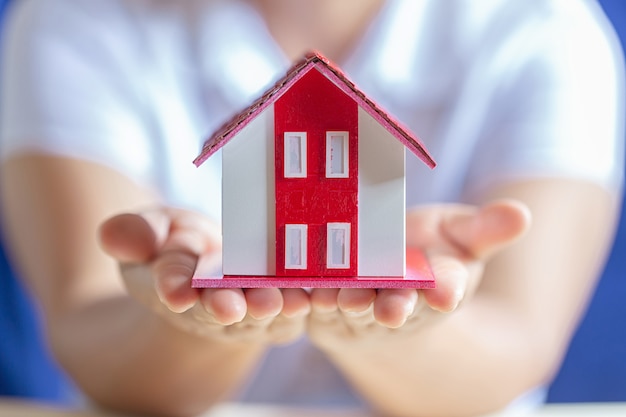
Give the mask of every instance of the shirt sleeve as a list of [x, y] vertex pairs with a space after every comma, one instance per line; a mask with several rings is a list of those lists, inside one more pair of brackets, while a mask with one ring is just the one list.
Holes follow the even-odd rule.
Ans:
[[[142, 117], [142, 100], [138, 86], [130, 83], [138, 71], [133, 42], [125, 37], [126, 23], [118, 2], [98, 2], [96, 7], [84, 8], [85, 2], [60, 0], [55, 1], [24, 0], [15, 4], [3, 37], [2, 64], [0, 91], [0, 151], [3, 159], [22, 152], [42, 152], [90, 160], [110, 166], [138, 180], [147, 172], [150, 161], [149, 133]], [[97, 15], [118, 13], [121, 19], [104, 19], [120, 23], [115, 27], [105, 27]]]
[[467, 185], [471, 190], [483, 188], [498, 182], [536, 177], [565, 177], [590, 181], [614, 190], [619, 189], [622, 183], [624, 156], [624, 80], [623, 59], [618, 41], [595, 2], [567, 2], [566, 10], [545, 8], [542, 13], [501, 45], [507, 50], [496, 54], [487, 73], [499, 81], [489, 104], [487, 119], [491, 121], [485, 126], [474, 152]]

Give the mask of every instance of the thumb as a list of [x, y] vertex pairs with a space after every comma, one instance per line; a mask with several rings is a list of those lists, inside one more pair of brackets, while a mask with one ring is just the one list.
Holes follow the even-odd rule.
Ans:
[[148, 261], [154, 256], [166, 237], [169, 226], [168, 217], [158, 210], [154, 210], [141, 214], [132, 214], [128, 213], [117, 215], [105, 221], [98, 230], [98, 239], [103, 250], [118, 261], [124, 263], [139, 263]]
[[455, 215], [443, 220], [442, 226], [445, 233], [459, 249], [471, 256], [479, 259], [486, 258], [521, 237], [530, 227], [531, 217], [530, 210], [522, 203], [515, 200], [497, 200], [479, 208], [476, 212]]

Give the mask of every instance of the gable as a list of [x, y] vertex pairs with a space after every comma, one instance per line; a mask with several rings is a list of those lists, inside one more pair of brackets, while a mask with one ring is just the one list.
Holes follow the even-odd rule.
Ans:
[[201, 164], [236, 135], [244, 127], [295, 85], [299, 83], [302, 78], [314, 68], [322, 74], [347, 96], [351, 98], [364, 110], [429, 167], [434, 168], [436, 163], [418, 138], [370, 99], [349, 80], [342, 71], [332, 64], [324, 57], [318, 53], [311, 53], [302, 60], [294, 65], [278, 82], [250, 105], [237, 114], [206, 141], [200, 154], [194, 161], [197, 166]]
[[[296, 127], [301, 117], [305, 117], [310, 123], [336, 130], [345, 129], [344, 122], [352, 112], [356, 111], [357, 103], [343, 92], [339, 87], [314, 67], [305, 74], [287, 91], [276, 100], [277, 117], [284, 118], [284, 125]], [[282, 105], [283, 102], [289, 102], [288, 108]]]

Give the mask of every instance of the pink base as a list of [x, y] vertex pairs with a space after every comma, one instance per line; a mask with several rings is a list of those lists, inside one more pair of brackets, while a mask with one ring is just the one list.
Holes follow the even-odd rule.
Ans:
[[220, 276], [212, 277], [200, 272], [192, 279], [192, 287], [197, 288], [320, 288], [402, 288], [431, 289], [436, 287], [433, 274], [427, 260], [421, 251], [407, 248], [407, 277], [309, 277], [269, 276]]
[[191, 285], [195, 288], [284, 288], [380, 288], [407, 288], [426, 289], [435, 288], [435, 284], [434, 280], [429, 280], [405, 278], [390, 279], [386, 278], [364, 277], [346, 278], [292, 277], [284, 277], [264, 276], [260, 277], [244, 276], [241, 277], [229, 276], [214, 278], [194, 278]]

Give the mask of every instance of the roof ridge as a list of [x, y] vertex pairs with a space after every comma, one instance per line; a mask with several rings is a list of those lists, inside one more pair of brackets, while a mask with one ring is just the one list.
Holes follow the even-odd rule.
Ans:
[[351, 81], [341, 69], [318, 51], [312, 50], [304, 54], [304, 57], [291, 66], [281, 78], [250, 105], [243, 109], [228, 120], [210, 137], [205, 141], [200, 154], [194, 161], [195, 166], [199, 166], [222, 146], [226, 142], [239, 131], [243, 128], [243, 125], [270, 104], [274, 102], [287, 85], [292, 83], [306, 73], [308, 68], [321, 65], [318, 69], [323, 73], [327, 71], [335, 78], [341, 82], [343, 86], [337, 84], [340, 89], [357, 101], [365, 104], [365, 110], [380, 123], [384, 125], [398, 139], [431, 168], [437, 165], [418, 138], [413, 135], [408, 128], [391, 116], [374, 102]]

